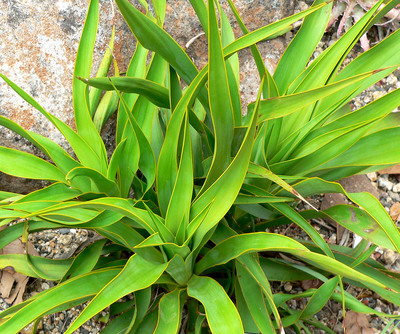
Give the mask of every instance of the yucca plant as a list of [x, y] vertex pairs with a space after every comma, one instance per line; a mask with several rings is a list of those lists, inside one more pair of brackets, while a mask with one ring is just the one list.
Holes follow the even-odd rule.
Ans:
[[[209, 63], [199, 72], [184, 51], [163, 29], [166, 0], [152, 0], [155, 16], [148, 10], [148, 4], [142, 0], [146, 15], [124, 0], [115, 1], [139, 43], [125, 76], [105, 77], [112, 55], [106, 55], [97, 78], [90, 78], [91, 62], [98, 21], [98, 1], [91, 0], [76, 60], [73, 96], [77, 132], [50, 114], [10, 80], [2, 76], [17, 93], [48, 118], [63, 134], [76, 154], [77, 161], [49, 139], [28, 131], [1, 116], [0, 123], [28, 139], [46, 154], [52, 162], [12, 149], [0, 147], [0, 171], [19, 177], [51, 180], [51, 186], [24, 196], [2, 192], [0, 213], [3, 227], [17, 218], [23, 219], [1, 231], [0, 248], [20, 237], [26, 242], [31, 232], [62, 227], [89, 228], [104, 237], [86, 248], [74, 258], [63, 260], [46, 259], [26, 254], [0, 255], [1, 268], [10, 266], [25, 275], [58, 281], [58, 285], [2, 312], [0, 331], [14, 334], [32, 322], [38, 323], [42, 317], [90, 301], [65, 333], [71, 333], [109, 305], [112, 318], [102, 333], [173, 333], [184, 332], [207, 333], [283, 333], [285, 327], [293, 327], [298, 333], [306, 322], [333, 332], [311, 317], [332, 299], [357, 312], [391, 316], [367, 307], [345, 291], [344, 284], [352, 284], [374, 290], [384, 298], [399, 306], [399, 275], [388, 271], [368, 257], [377, 245], [400, 251], [400, 233], [380, 203], [368, 193], [348, 194], [334, 181], [349, 175], [371, 171], [400, 162], [396, 142], [400, 136], [397, 115], [390, 112], [399, 105], [399, 90], [394, 91], [354, 113], [346, 106], [354, 96], [395, 69], [400, 62], [398, 31], [338, 72], [344, 59], [361, 35], [400, 1], [390, 1], [380, 10], [381, 0], [339, 40], [309, 64], [309, 60], [328, 23], [332, 2], [317, 1], [307, 10], [251, 32], [247, 30], [232, 2], [228, 2], [244, 34], [236, 40], [228, 19], [218, 1], [191, 1], [208, 37]], [[257, 100], [248, 107], [247, 115], [242, 116], [237, 51], [251, 47], [260, 75], [260, 89]], [[256, 43], [283, 33], [302, 17], [305, 21], [283, 56], [273, 76], [266, 70]], [[306, 220], [329, 217], [365, 239], [355, 249], [329, 245]], [[358, 206], [342, 205], [323, 211], [297, 211], [296, 205], [307, 196], [340, 191]], [[112, 112], [116, 97], [119, 101], [117, 117], [116, 148], [109, 161], [99, 130]], [[274, 293], [269, 281], [298, 281], [311, 278], [323, 282], [319, 289], [310, 289], [299, 295]], [[283, 235], [265, 232], [265, 228], [295, 223], [309, 235], [309, 240], [295, 240]], [[309, 298], [304, 310], [292, 310], [287, 303], [294, 298]], [[99, 89], [108, 91], [100, 102]], [[288, 254], [282, 259], [275, 257], [276, 252]], [[180, 79], [188, 86], [182, 90]]]

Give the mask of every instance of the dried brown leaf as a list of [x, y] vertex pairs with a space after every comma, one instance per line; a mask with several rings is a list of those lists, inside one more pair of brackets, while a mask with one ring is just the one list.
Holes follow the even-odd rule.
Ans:
[[[15, 272], [13, 267], [8, 266], [0, 270], [0, 296], [2, 296], [7, 304], [12, 304], [14, 305], [22, 302], [23, 301], [22, 297], [25, 290], [26, 285], [29, 279], [29, 277], [19, 273]], [[0, 250], [0, 254], [25, 254], [25, 246], [19, 238], [10, 243]], [[38, 255], [32, 244], [28, 241], [28, 253], [34, 255]]]
[[345, 330], [345, 334], [373, 334], [374, 332], [372, 328], [369, 323], [367, 316], [365, 314], [357, 313], [353, 311], [347, 311], [346, 314], [343, 325]]
[[400, 217], [400, 202], [395, 202], [390, 209], [389, 214], [390, 212], [390, 217], [391, 217], [393, 221], [398, 221]]
[[312, 288], [316, 289], [320, 287], [323, 283], [323, 282], [317, 279], [312, 279], [308, 280], [302, 280], [301, 283], [301, 287], [305, 290], [311, 289]]
[[400, 174], [400, 164], [397, 165], [383, 169], [383, 170], [378, 171], [379, 174]]

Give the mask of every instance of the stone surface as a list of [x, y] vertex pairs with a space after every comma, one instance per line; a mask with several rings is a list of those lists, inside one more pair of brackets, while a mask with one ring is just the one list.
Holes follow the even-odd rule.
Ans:
[[346, 191], [346, 192], [353, 193], [365, 191], [370, 193], [378, 199], [379, 199], [379, 191], [374, 186], [366, 175], [356, 175], [349, 177], [339, 181], [342, 186]]
[[[48, 1], [24, 1], [2, 0], [0, 4], [0, 28], [2, 32], [0, 36], [0, 72], [17, 84], [42, 105], [46, 110], [59, 118], [70, 126], [74, 126], [72, 103], [72, 82], [75, 57], [87, 8], [88, 1], [72, 1], [68, 0]], [[0, 114], [16, 122], [26, 129], [45, 135], [64, 147], [68, 146], [59, 132], [38, 112], [21, 98], [1, 80], [0, 85]], [[100, 1], [100, 21], [94, 60], [94, 69], [97, 69], [100, 60], [108, 44], [111, 31], [112, 19], [112, 10], [110, 1]], [[127, 26], [123, 21], [122, 16], [117, 13], [115, 19], [117, 28], [115, 52], [116, 57], [122, 69], [126, 68], [130, 55], [133, 51], [134, 42]], [[0, 190], [19, 192], [25, 193], [44, 186], [43, 182], [15, 179], [0, 173]], [[39, 151], [27, 141], [11, 132], [0, 126], [0, 145], [15, 148], [39, 155]]]
[[[32, 96], [49, 112], [58, 117], [69, 125], [74, 126], [71, 86], [75, 57], [87, 8], [88, 1], [56, 0], [28, 0], [24, 1], [2, 0], [0, 4], [0, 72], [8, 77]], [[38, 112], [13, 92], [2, 80], [0, 86], [0, 115], [11, 119], [27, 129], [47, 136], [64, 147], [69, 147], [58, 131]], [[250, 31], [308, 7], [306, 1], [276, 0], [271, 1], [253, 0], [234, 0]], [[167, 1], [166, 29], [178, 42], [183, 48], [191, 38], [202, 32], [201, 26], [188, 0]], [[116, 8], [115, 12], [116, 36], [114, 53], [119, 65], [121, 72], [125, 71], [134, 50], [135, 43], [129, 29]], [[93, 66], [94, 74], [108, 44], [113, 19], [111, 1], [100, 0], [100, 21]], [[242, 69], [242, 83], [240, 89], [247, 102], [254, 100], [257, 93], [258, 83], [255, 64], [249, 57], [249, 51], [244, 51], [240, 53]], [[288, 41], [284, 36], [276, 40], [260, 43], [260, 49], [269, 70], [273, 71]], [[0, 190], [26, 193], [35, 188], [43, 187], [45, 183], [28, 180], [17, 180], [0, 173]], [[40, 155], [39, 151], [27, 141], [0, 126], [0, 145], [18, 149]], [[187, 51], [198, 67], [203, 67], [207, 60], [206, 36], [201, 36], [190, 45]], [[240, 37], [239, 26], [235, 23], [235, 34]], [[228, 9], [229, 18], [234, 22], [232, 14]], [[140, 3], [136, 0], [131, 2], [138, 7]], [[228, 8], [227, 3], [223, 2], [223, 7]]]
[[378, 171], [379, 174], [400, 174], [400, 164], [397, 165], [383, 169], [383, 170]]

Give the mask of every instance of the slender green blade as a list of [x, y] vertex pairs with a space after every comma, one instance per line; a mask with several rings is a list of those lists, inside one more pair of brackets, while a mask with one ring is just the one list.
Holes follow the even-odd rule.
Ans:
[[215, 138], [215, 145], [212, 163], [201, 193], [208, 189], [213, 182], [224, 172], [230, 163], [230, 159], [233, 136], [234, 122], [233, 110], [229, 88], [226, 66], [224, 59], [221, 41], [215, 8], [214, 1], [210, 1], [208, 5], [209, 41], [209, 71], [208, 75], [210, 108]]
[[158, 53], [167, 61], [188, 84], [194, 79], [198, 72], [197, 68], [176, 41], [166, 32], [159, 26], [143, 14], [126, 0], [117, 0], [116, 2], [121, 12], [133, 33], [142, 46]]
[[400, 130], [397, 126], [393, 128], [385, 129], [371, 134], [362, 138], [349, 149], [334, 159], [321, 166], [320, 169], [344, 166], [362, 166], [371, 165], [369, 166], [378, 165], [393, 165], [400, 162], [400, 153], [397, 144], [400, 139]]
[[[107, 269], [80, 276], [67, 281], [51, 289], [47, 290], [28, 304], [24, 304], [24, 306], [8, 319], [0, 324], [0, 330], [5, 333], [17, 333], [36, 319], [48, 313], [48, 311], [54, 310], [56, 312], [55, 308], [68, 302], [73, 302], [81, 299], [84, 297], [87, 299], [96, 294], [112, 279], [121, 271], [117, 269]], [[62, 309], [67, 309], [69, 305], [67, 305]]]
[[63, 278], [59, 282], [59, 284], [74, 277], [85, 274], [89, 272], [93, 269], [97, 262], [101, 254], [102, 249], [106, 242], [105, 238], [104, 240], [100, 240], [92, 244], [87, 247], [75, 257], [71, 265], [68, 270], [65, 274]]
[[155, 334], [173, 334], [177, 333], [180, 327], [182, 306], [180, 301], [181, 299], [181, 290], [177, 289], [168, 293], [162, 297], [159, 303], [159, 307], [158, 318], [157, 326], [154, 331]]
[[[281, 97], [275, 97], [260, 101], [260, 116], [258, 121], [262, 122], [266, 120], [287, 116], [297, 111], [301, 112], [307, 106], [331, 94], [344, 89], [352, 84], [360, 82], [377, 72], [378, 71], [370, 71], [336, 83], [290, 95], [286, 95]], [[281, 137], [285, 138], [283, 133]]]
[[107, 178], [97, 171], [93, 169], [85, 167], [78, 167], [71, 170], [66, 177], [69, 180], [73, 181], [76, 179], [80, 179], [82, 178], [86, 180], [90, 180], [91, 182], [90, 188], [86, 189], [81, 189], [87, 192], [93, 192], [104, 193], [111, 197], [114, 196], [119, 196], [120, 192], [116, 183], [116, 182]]
[[317, 313], [326, 305], [337, 286], [339, 281], [339, 277], [334, 277], [322, 284], [312, 296], [308, 302], [306, 306], [302, 311], [300, 317], [301, 318], [305, 319]]
[[381, 288], [386, 289], [385, 285], [379, 282], [373, 278], [363, 274], [332, 258], [309, 251], [305, 246], [290, 238], [280, 235], [263, 232], [244, 234], [231, 237], [221, 242], [207, 253], [195, 266], [195, 273], [198, 274], [211, 267], [226, 263], [231, 260], [243, 254], [259, 251], [279, 251], [289, 253], [332, 273]]
[[157, 281], [166, 268], [168, 264], [157, 264], [148, 262], [137, 255], [133, 255], [119, 274], [102, 289], [93, 299], [66, 331], [65, 334], [71, 334], [89, 319], [109, 305], [124, 296], [135, 291], [146, 288]]
[[[185, 230], [188, 223], [189, 214], [192, 197], [193, 187], [193, 168], [191, 144], [190, 138], [188, 117], [186, 115], [182, 128], [184, 138], [183, 139], [182, 151], [180, 154], [181, 159], [180, 160], [175, 183], [171, 198], [167, 210], [165, 224], [175, 236], [181, 224], [183, 224], [183, 230]], [[181, 244], [184, 240], [184, 236], [181, 236]]]
[[275, 331], [267, 308], [265, 302], [261, 289], [257, 283], [243, 265], [236, 261], [236, 267], [238, 278], [243, 295], [249, 310], [255, 322], [261, 333], [275, 333]]
[[[252, 45], [250, 48], [259, 73], [260, 79], [261, 79], [266, 75], [266, 86], [263, 90], [263, 94], [264, 98], [274, 97], [279, 95], [278, 89], [276, 84], [272, 76], [266, 67], [260, 52], [256, 45]], [[232, 1], [233, 0], [228, 0], [228, 3], [242, 31], [242, 33], [246, 35], [249, 31], [244, 23], [241, 18], [239, 14]]]
[[161, 213], [164, 214], [167, 210], [168, 204], [172, 194], [174, 185], [176, 181], [178, 154], [177, 150], [181, 125], [184, 120], [187, 109], [189, 105], [194, 102], [195, 97], [202, 87], [206, 79], [206, 69], [203, 69], [186, 90], [175, 109], [169, 122], [163, 145], [159, 157], [157, 169], [157, 194]]
[[188, 295], [200, 301], [204, 306], [208, 323], [212, 333], [216, 334], [237, 333], [244, 333], [239, 314], [235, 306], [222, 287], [213, 279], [209, 277], [199, 276], [193, 275], [188, 284]]
[[[329, 4], [305, 17], [300, 29], [289, 45], [286, 49], [278, 64], [274, 73], [273, 77], [280, 92], [285, 93], [289, 85], [306, 67], [308, 62], [321, 38], [322, 38], [331, 15], [332, 3]], [[326, 1], [318, 0], [313, 3], [314, 7]]]
[[258, 29], [239, 38], [224, 48], [225, 57], [228, 57], [242, 49], [249, 47], [263, 40], [276, 35], [276, 34], [285, 30], [292, 24], [310, 14], [318, 10], [329, 3], [330, 2], [325, 2], [320, 5], [314, 6], [306, 10], [291, 16]]
[[50, 259], [37, 256], [30, 256], [32, 262], [34, 266], [40, 268], [41, 272], [43, 276], [39, 276], [28, 264], [25, 254], [9, 254], [5, 255], [0, 255], [0, 268], [12, 267], [15, 271], [27, 276], [46, 279], [49, 280], [58, 280], [62, 278], [72, 262], [72, 259], [58, 260]]
[[92, 78], [89, 79], [79, 78], [81, 81], [91, 86], [102, 90], [109, 91], [113, 91], [115, 86], [118, 90], [124, 93], [131, 93], [138, 94], [147, 98], [151, 102], [160, 107], [165, 108], [169, 108], [170, 104], [169, 99], [169, 93], [167, 89], [159, 84], [146, 79], [139, 78], [135, 77], [129, 77], [125, 76], [125, 77]]
[[65, 174], [55, 166], [48, 162], [31, 154], [13, 149], [2, 147], [0, 147], [0, 171], [4, 173], [19, 177], [33, 179], [41, 179], [65, 182]]
[[[108, 73], [111, 64], [112, 58], [112, 54], [114, 46], [115, 30], [115, 26], [113, 26], [109, 44], [107, 49], [100, 64], [99, 68], [96, 74], [96, 77], [106, 77]], [[99, 103], [102, 91], [99, 89], [93, 87], [89, 93], [89, 108], [91, 117], [93, 117]]]
[[[259, 102], [261, 97], [261, 89], [257, 98], [254, 114], [253, 112], [251, 123], [247, 130], [241, 146], [235, 157], [228, 167], [215, 183], [202, 194], [196, 197], [191, 209], [190, 216], [191, 222], [188, 227], [188, 238], [194, 234], [195, 238], [194, 242], [196, 248], [200, 243], [203, 238], [224, 216], [235, 200], [243, 183], [248, 167], [251, 154], [257, 119]], [[208, 207], [210, 207], [207, 212], [206, 217], [198, 222], [195, 218]]]
[[21, 96], [24, 100], [30, 104], [46, 117], [63, 135], [67, 140], [76, 154], [81, 163], [82, 163], [86, 166], [94, 168], [100, 171], [105, 168], [105, 161], [101, 161], [99, 157], [80, 135], [75, 132], [68, 126], [56, 117], [50, 114], [36, 101], [24, 91], [10, 80], [3, 75], [1, 73], [0, 75], [15, 92]]
[[13, 131], [28, 140], [41, 150], [45, 154], [56, 164], [59, 169], [65, 173], [68, 173], [71, 169], [79, 166], [79, 162], [78, 162], [68, 155], [67, 152], [54, 142], [51, 140], [39, 134], [26, 130], [16, 123], [8, 119], [3, 116], [0, 116], [0, 125], [1, 125]]
[[106, 163], [106, 157], [107, 157], [104, 144], [92, 121], [89, 106], [88, 104], [89, 94], [87, 85], [78, 79], [80, 77], [89, 77], [92, 65], [93, 51], [96, 38], [99, 16], [99, 0], [91, 0], [89, 6], [78, 49], [75, 64], [73, 83], [73, 101], [75, 120], [77, 131], [88, 144], [96, 153], [102, 161], [104, 163]]

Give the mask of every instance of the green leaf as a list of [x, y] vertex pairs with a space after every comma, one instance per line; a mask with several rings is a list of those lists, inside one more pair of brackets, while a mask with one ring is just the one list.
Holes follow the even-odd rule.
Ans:
[[[112, 54], [114, 46], [115, 30], [115, 26], [113, 26], [110, 41], [99, 67], [95, 77], [106, 77], [108, 73], [111, 63], [113, 57]], [[91, 117], [93, 117], [99, 103], [102, 91], [99, 89], [93, 87], [89, 93], [89, 108]]]
[[[379, 223], [362, 209], [354, 206], [346, 205], [336, 205], [318, 213], [304, 211], [302, 214], [306, 219], [311, 219], [315, 217], [322, 217], [333, 220], [347, 229], [376, 245], [396, 251], [396, 248], [388, 234], [393, 232], [397, 234], [394, 229], [386, 226], [390, 222], [387, 218], [384, 220], [386, 224]], [[369, 211], [373, 212], [372, 208], [364, 202], [364, 207], [368, 208]], [[383, 213], [382, 209], [379, 210]]]
[[96, 38], [99, 16], [99, 0], [91, 0], [89, 6], [83, 29], [82, 34], [77, 53], [74, 72], [73, 85], [73, 101], [75, 120], [78, 133], [93, 149], [104, 164], [106, 163], [107, 156], [104, 144], [92, 121], [88, 101], [89, 97], [88, 86], [78, 79], [80, 77], [89, 77], [92, 65], [93, 51]]
[[47, 187], [30, 193], [13, 202], [14, 204], [38, 201], [45, 201], [49, 199], [55, 202], [60, 201], [70, 200], [80, 196], [82, 192], [76, 189], [70, 187], [64, 183], [55, 183]]
[[102, 249], [106, 242], [105, 238], [104, 240], [100, 240], [92, 244], [87, 247], [75, 257], [71, 265], [68, 270], [65, 274], [63, 278], [59, 282], [59, 284], [74, 277], [85, 274], [89, 272], [93, 269], [97, 262], [101, 254]]
[[125, 139], [118, 143], [118, 144], [112, 155], [108, 168], [107, 174], [107, 178], [111, 180], [115, 179], [121, 159], [122, 159], [123, 152], [126, 144], [126, 139]]
[[85, 179], [89, 179], [91, 181], [90, 188], [81, 190], [88, 192], [93, 192], [104, 193], [111, 197], [114, 196], [119, 196], [120, 192], [117, 185], [115, 181], [108, 179], [96, 170], [90, 168], [84, 167], [77, 167], [70, 171], [66, 177], [69, 180], [74, 181], [74, 179], [78, 179], [78, 183], [81, 178]]
[[177, 170], [178, 153], [177, 149], [179, 140], [179, 135], [182, 123], [184, 121], [186, 112], [189, 105], [193, 103], [196, 96], [206, 81], [206, 69], [203, 69], [186, 90], [183, 95], [174, 111], [170, 120], [158, 161], [157, 172], [157, 194], [161, 213], [165, 214], [171, 197], [176, 180]]
[[114, 91], [114, 86], [120, 91], [126, 93], [132, 93], [139, 94], [145, 97], [157, 106], [164, 108], [170, 108], [169, 95], [168, 89], [152, 81], [140, 78], [132, 77], [109, 77], [107, 78], [91, 78], [89, 79], [79, 78], [81, 81], [91, 86], [107, 91]]
[[[263, 94], [264, 98], [274, 97], [279, 95], [278, 89], [274, 80], [270, 73], [266, 67], [260, 52], [256, 45], [252, 45], [250, 48], [259, 73], [260, 79], [266, 76], [266, 84], [263, 90]], [[237, 10], [232, 2], [232, 0], [228, 0], [228, 3], [241, 29], [243, 34], [245, 35], [249, 33], [249, 31], [242, 20]]]
[[95, 169], [100, 171], [105, 170], [106, 166], [106, 160], [101, 160], [98, 155], [93, 150], [85, 141], [82, 137], [72, 130], [71, 128], [54, 116], [50, 114], [38, 103], [29, 95], [10, 80], [3, 75], [1, 73], [0, 75], [15, 92], [21, 96], [24, 100], [30, 104], [46, 117], [63, 135], [67, 140], [76, 154], [81, 163], [88, 167], [91, 167]]
[[379, 7], [383, 0], [379, 0], [371, 10], [367, 13], [346, 32], [341, 38], [322, 53], [308, 66], [306, 70], [301, 73], [291, 85], [288, 90], [289, 93], [297, 92], [306, 90], [326, 84], [330, 78], [334, 78], [338, 69], [345, 58], [355, 44], [364, 32], [375, 12]]
[[[146, 75], [146, 65], [148, 50], [144, 49], [139, 43], [137, 43], [135, 52], [131, 59], [130, 63], [127, 70], [126, 76], [140, 78], [144, 78]], [[121, 140], [121, 138], [124, 131], [127, 120], [125, 112], [118, 112], [117, 117], [117, 123], [116, 140], [118, 144]], [[129, 108], [131, 110], [139, 96], [137, 94], [129, 93], [124, 93], [123, 97]], [[120, 109], [123, 104], [120, 104]]]
[[254, 279], [246, 269], [244, 265], [237, 261], [236, 263], [236, 267], [238, 278], [243, 295], [249, 310], [255, 322], [261, 333], [275, 333], [274, 327], [270, 318], [261, 289], [257, 283]]
[[4, 173], [19, 177], [33, 179], [40, 179], [56, 181], [65, 182], [65, 174], [59, 169], [50, 163], [42, 159], [28, 153], [0, 146], [0, 171]]
[[72, 259], [59, 260], [55, 260], [41, 257], [37, 256], [30, 256], [33, 265], [41, 269], [41, 273], [45, 276], [41, 277], [28, 265], [27, 260], [24, 254], [9, 254], [7, 255], [0, 255], [0, 268], [12, 267], [15, 271], [27, 276], [46, 279], [49, 280], [58, 280], [62, 278], [72, 262]]
[[[400, 38], [400, 31], [397, 30], [375, 46], [360, 55], [349, 64], [335, 77], [334, 81], [339, 81], [362, 72], [379, 68], [385, 68], [393, 66], [397, 66], [400, 62], [400, 58], [398, 50], [398, 46]], [[349, 100], [363, 91], [371, 85], [384, 77], [391, 72], [384, 71], [371, 77], [362, 82], [362, 85], [358, 87], [354, 87], [355, 91], [346, 99]], [[328, 105], [332, 104], [332, 101], [338, 101], [342, 97], [344, 92], [338, 92], [333, 95], [325, 99], [320, 105], [319, 110], [323, 110]]]
[[285, 203], [275, 203], [270, 205], [280, 212], [292, 221], [306, 232], [314, 242], [319, 247], [323, 250], [326, 255], [333, 258], [334, 257], [332, 252], [328, 245], [320, 234], [303, 218], [301, 216], [294, 208]]
[[212, 333], [216, 334], [235, 333], [244, 333], [243, 328], [238, 311], [237, 310], [233, 303], [224, 290], [215, 280], [209, 277], [199, 276], [193, 275], [188, 284], [188, 295], [200, 301], [204, 306], [208, 323]]
[[288, 252], [299, 250], [308, 250], [306, 248], [296, 241], [285, 236], [263, 232], [256, 233], [250, 233], [233, 236], [219, 243], [207, 253], [201, 260], [196, 263], [195, 269], [195, 273], [198, 274], [211, 267], [221, 264], [223, 264], [244, 254], [263, 250], [264, 251], [276, 250]]
[[233, 137], [234, 121], [233, 109], [231, 99], [228, 81], [226, 65], [224, 60], [220, 34], [216, 15], [214, 1], [208, 3], [209, 43], [209, 71], [208, 76], [209, 90], [210, 110], [214, 129], [215, 139], [215, 145], [212, 163], [206, 179], [200, 194], [210, 187], [220, 176], [226, 169], [230, 163], [230, 157]]
[[[150, 141], [152, 136], [152, 124], [155, 113], [159, 110], [156, 106], [143, 96], [139, 96], [132, 109], [132, 112], [140, 127], [144, 133], [147, 139]], [[157, 53], [153, 53], [152, 59], [147, 72], [146, 76], [146, 80], [147, 80], [163, 85], [167, 82], [167, 64], [165, 60]], [[169, 95], [170, 87], [166, 89], [168, 89], [168, 97]], [[170, 108], [170, 102], [168, 98], [169, 104], [167, 108]], [[168, 109], [164, 111], [169, 113]]]
[[[247, 170], [251, 153], [255, 131], [258, 112], [258, 108], [261, 95], [261, 91], [259, 91], [254, 112], [252, 116], [251, 123], [247, 130], [241, 146], [236, 156], [221, 176], [204, 193], [197, 196], [192, 206], [190, 214], [190, 222], [187, 232], [189, 238], [194, 234], [194, 248], [198, 246], [203, 238], [223, 217], [230, 208], [236, 198], [243, 183]], [[209, 208], [204, 219], [200, 221], [195, 220], [195, 217], [205, 210], [208, 206]]]
[[344, 166], [362, 166], [383, 165], [385, 164], [392, 165], [400, 162], [400, 153], [396, 144], [400, 139], [400, 127], [395, 127], [393, 128], [385, 129], [371, 134], [362, 138], [345, 152], [334, 159], [319, 167], [320, 169]]
[[318, 288], [308, 302], [306, 306], [301, 313], [300, 318], [305, 319], [312, 316], [321, 310], [326, 304], [329, 300], [332, 294], [335, 290], [337, 286], [339, 281], [339, 277], [334, 277], [327, 281]]
[[164, 295], [161, 299], [159, 303], [158, 321], [154, 334], [170, 334], [178, 333], [180, 326], [181, 322], [181, 318], [182, 306], [180, 301], [181, 297], [181, 290], [176, 289]]
[[[305, 17], [301, 27], [286, 49], [277, 66], [273, 76], [280, 92], [285, 93], [289, 85], [306, 67], [309, 60], [317, 45], [320, 41], [324, 33], [331, 15], [332, 4], [331, 2], [317, 11]], [[325, 2], [321, 0], [316, 0], [312, 6], [315, 6]]]
[[3, 116], [0, 116], [0, 125], [1, 125], [13, 131], [28, 140], [41, 150], [45, 154], [53, 161], [62, 172], [67, 173], [73, 168], [78, 167], [80, 164], [67, 154], [67, 152], [58, 145], [51, 140], [41, 135], [24, 129], [16, 123], [8, 119]]
[[124, 296], [135, 291], [143, 289], [157, 281], [166, 268], [168, 264], [157, 264], [148, 262], [137, 255], [133, 255], [129, 260], [121, 272], [96, 295], [88, 305], [66, 331], [65, 334], [70, 334], [77, 329], [89, 319], [109, 305]]
[[[352, 84], [362, 81], [378, 71], [371, 71], [373, 72], [368, 72], [328, 85], [322, 87], [309, 90], [290, 95], [286, 95], [281, 97], [275, 97], [260, 101], [260, 117], [258, 122], [262, 122], [266, 120], [273, 119], [289, 115], [304, 108], [309, 105], [327, 96], [345, 88]], [[286, 132], [281, 134], [282, 139], [283, 138], [290, 133]]]
[[318, 10], [324, 6], [328, 4], [328, 2], [323, 3], [323, 4], [311, 7], [306, 10], [288, 17], [276, 22], [270, 24], [264, 27], [258, 29], [239, 38], [224, 48], [224, 53], [226, 58], [239, 51], [247, 47], [249, 47], [261, 41], [270, 37], [275, 37], [275, 35], [281, 32], [286, 30], [292, 24], [306, 16]]
[[105, 93], [100, 102], [96, 110], [93, 121], [97, 131], [98, 131], [100, 134], [103, 127], [111, 115], [116, 111], [118, 104], [118, 97], [117, 93], [113, 91], [113, 92], [110, 91]]
[[[13, 315], [0, 324], [0, 330], [6, 333], [17, 333], [33, 321], [45, 314], [55, 312], [64, 310], [76, 305], [74, 301], [80, 301], [78, 305], [99, 292], [104, 286], [121, 271], [118, 269], [108, 269], [94, 272], [74, 278], [42, 293], [31, 302], [19, 310]], [[68, 305], [69, 301], [73, 305]], [[61, 308], [58, 306], [64, 306]]]
[[357, 271], [332, 258], [312, 252], [296, 241], [290, 238], [280, 235], [263, 232], [244, 234], [231, 237], [223, 241], [209, 251], [195, 266], [195, 273], [198, 274], [211, 267], [226, 263], [231, 260], [243, 254], [259, 251], [276, 251], [287, 252], [330, 272], [339, 275], [371, 285], [375, 287], [385, 289], [385, 285], [372, 278]]
[[190, 84], [197, 74], [198, 72], [196, 67], [187, 55], [175, 40], [159, 26], [143, 14], [126, 0], [117, 0], [116, 2], [121, 12], [135, 37], [143, 47], [156, 52], [162, 56], [177, 72], [183, 79], [186, 83]]
[[[190, 207], [192, 198], [193, 186], [193, 169], [192, 154], [188, 119], [187, 114], [181, 128], [183, 139], [182, 150], [179, 155], [180, 159], [176, 177], [176, 180], [166, 214], [165, 224], [175, 236], [176, 235], [181, 224], [182, 224], [182, 230], [185, 231], [188, 224]], [[181, 239], [179, 243], [183, 244], [185, 236], [181, 234]]]
[[38, 215], [47, 214], [59, 210], [63, 209], [76, 208], [87, 208], [103, 210], [110, 210], [115, 212], [120, 213], [129, 218], [130, 218], [139, 224], [144, 228], [151, 234], [155, 233], [156, 226], [152, 218], [147, 210], [141, 209], [133, 206], [132, 201], [127, 199], [106, 197], [107, 198], [100, 198], [89, 201], [83, 202], [68, 202], [62, 203], [56, 206], [40, 211], [34, 213], [31, 215]]
[[138, 329], [142, 323], [148, 312], [150, 304], [152, 301], [152, 291], [151, 287], [150, 287], [134, 292], [135, 306], [135, 311], [134, 315], [130, 320], [130, 324], [127, 329], [131, 331], [128, 333], [135, 333]]

